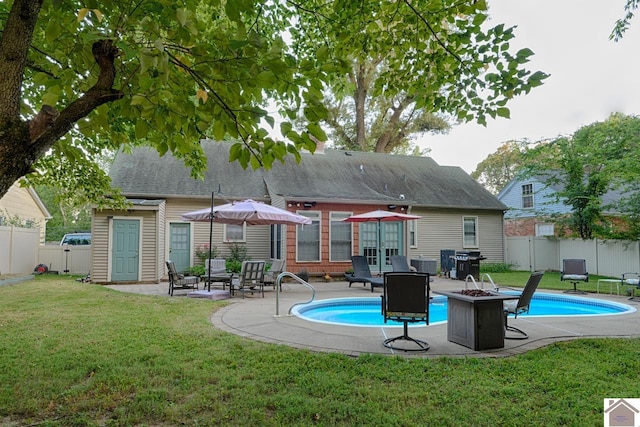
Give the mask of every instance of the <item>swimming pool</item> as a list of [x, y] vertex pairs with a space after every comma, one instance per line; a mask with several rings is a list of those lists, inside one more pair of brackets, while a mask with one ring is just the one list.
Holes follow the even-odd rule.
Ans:
[[[370, 297], [368, 298], [339, 298], [314, 301], [310, 303], [294, 307], [292, 313], [303, 319], [316, 322], [340, 325], [367, 327], [394, 326], [402, 326], [402, 322], [389, 322], [385, 324], [381, 311], [381, 297]], [[637, 311], [634, 307], [625, 304], [589, 298], [543, 293], [536, 293], [532, 300], [529, 313], [518, 316], [530, 316], [546, 317], [557, 316], [595, 316], [624, 314]], [[429, 318], [432, 325], [447, 322], [447, 298], [443, 296], [434, 296], [431, 301]], [[425, 326], [424, 322], [414, 326]]]

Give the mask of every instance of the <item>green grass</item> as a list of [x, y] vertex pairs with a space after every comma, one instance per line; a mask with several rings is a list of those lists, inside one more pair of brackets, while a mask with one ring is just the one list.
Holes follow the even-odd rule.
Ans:
[[[524, 287], [530, 274], [529, 272], [519, 271], [509, 271], [507, 272], [491, 272], [487, 273], [497, 285], [502, 286]], [[545, 273], [537, 289], [558, 290], [564, 290], [573, 289], [573, 283], [566, 281], [561, 281], [559, 272], [550, 271]], [[577, 289], [587, 292], [596, 293], [598, 279], [611, 278], [606, 276], [589, 275], [589, 282], [578, 282]], [[609, 283], [601, 283], [600, 292], [609, 293]], [[483, 273], [480, 274], [482, 279]], [[487, 279], [484, 283], [488, 283]], [[615, 285], [613, 289], [615, 293]]]
[[[602, 425], [604, 397], [640, 397], [639, 339], [590, 339], [555, 344], [518, 356], [498, 359], [446, 358], [424, 359], [367, 355], [355, 358], [337, 354], [321, 354], [248, 340], [213, 328], [208, 318], [225, 303], [199, 299], [157, 297], [123, 293], [95, 285], [81, 284], [63, 276], [42, 276], [33, 281], [0, 287], [0, 424], [62, 426], [85, 426], [176, 425], [199, 426], [222, 425], [245, 426], [372, 425], [503, 426]], [[512, 285], [523, 285], [527, 275], [523, 273]]]

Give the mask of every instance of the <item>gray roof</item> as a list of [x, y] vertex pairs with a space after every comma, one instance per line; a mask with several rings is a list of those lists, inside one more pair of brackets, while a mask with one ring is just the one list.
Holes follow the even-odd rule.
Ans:
[[317, 154], [302, 153], [302, 160], [299, 165], [291, 155], [283, 163], [276, 161], [271, 170], [243, 170], [237, 162], [228, 162], [230, 143], [203, 140], [202, 144], [208, 157], [209, 170], [204, 181], [194, 180], [181, 161], [168, 154], [161, 158], [155, 151], [145, 148], [135, 148], [130, 156], [119, 152], [110, 171], [114, 185], [121, 188], [127, 197], [165, 197], [169, 196], [210, 197], [212, 191], [223, 198], [232, 199], [252, 198], [264, 200], [269, 192], [289, 200], [302, 200], [323, 202], [391, 204], [441, 208], [451, 208], [505, 210], [506, 206], [459, 167], [440, 166], [433, 159], [426, 157], [392, 155], [376, 153], [329, 150]]

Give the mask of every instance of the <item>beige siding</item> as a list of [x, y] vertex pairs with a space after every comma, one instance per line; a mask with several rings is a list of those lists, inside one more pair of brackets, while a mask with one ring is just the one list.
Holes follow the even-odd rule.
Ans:
[[159, 283], [163, 273], [159, 268], [157, 255], [159, 250], [158, 210], [136, 210], [135, 206], [127, 212], [117, 211], [104, 211], [94, 212], [92, 224], [92, 241], [93, 259], [92, 282], [105, 283], [110, 282], [109, 271], [109, 264], [110, 218], [123, 218], [140, 219], [141, 241], [142, 250], [139, 276], [142, 283]]
[[108, 254], [109, 246], [109, 221], [107, 217], [119, 214], [121, 212], [107, 211], [97, 211], [93, 208], [92, 223], [92, 262], [93, 264], [91, 274], [92, 281], [99, 283], [108, 283], [108, 262], [109, 258]]
[[440, 261], [440, 250], [446, 249], [463, 250], [463, 217], [478, 217], [479, 246], [477, 250], [480, 250], [482, 255], [487, 258], [486, 262], [504, 262], [504, 242], [502, 230], [502, 213], [493, 211], [432, 210], [415, 208], [409, 213], [422, 216], [417, 225], [417, 248], [409, 248], [408, 258], [416, 258], [421, 255], [425, 258], [432, 258]]
[[166, 203], [162, 203], [159, 210], [156, 218], [157, 222], [158, 232], [158, 245], [156, 249], [156, 275], [159, 281], [168, 280], [166, 276], [166, 272], [164, 250], [166, 243], [166, 239], [167, 231], [164, 225], [166, 224]]
[[[246, 242], [241, 244], [248, 246], [248, 256], [252, 259], [268, 259], [270, 254], [270, 226], [247, 226], [246, 231]], [[178, 199], [167, 199], [166, 210], [165, 228], [168, 233], [170, 223], [182, 223], [181, 215], [187, 212], [193, 211], [210, 207], [210, 202], [207, 204], [195, 201]], [[199, 246], [209, 244], [209, 236], [210, 226], [209, 222], [192, 222], [192, 250]], [[229, 248], [233, 243], [224, 242], [224, 225], [214, 221], [212, 244], [217, 248], [219, 256], [224, 257], [228, 256], [230, 252]], [[164, 259], [168, 259], [168, 241], [169, 237], [167, 234], [165, 244]], [[191, 263], [197, 262], [195, 255], [192, 251], [191, 258]], [[216, 200], [216, 205], [226, 203], [226, 201], [221, 200], [219, 204]]]
[[33, 228], [40, 228], [40, 243], [44, 245], [46, 230], [46, 221], [48, 213], [43, 211], [32, 193], [29, 189], [21, 187], [14, 183], [0, 200], [0, 216], [9, 217], [4, 219], [6, 221], [16, 217], [24, 224], [27, 220], [33, 222]]

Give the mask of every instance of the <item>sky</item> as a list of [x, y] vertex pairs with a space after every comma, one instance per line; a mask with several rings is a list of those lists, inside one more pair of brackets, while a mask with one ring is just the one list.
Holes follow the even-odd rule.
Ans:
[[583, 126], [604, 120], [613, 112], [640, 115], [640, 16], [633, 19], [630, 27], [621, 41], [608, 40], [616, 20], [624, 16], [624, 0], [489, 0], [492, 27], [500, 23], [517, 27], [511, 45], [514, 52], [524, 47], [530, 48], [535, 54], [526, 67], [533, 71], [543, 71], [550, 75], [542, 86], [532, 89], [530, 93], [516, 98], [509, 103], [511, 119], [488, 119], [486, 127], [471, 122], [456, 126], [446, 135], [425, 135], [418, 140], [419, 146], [431, 148], [430, 156], [440, 165], [458, 166], [471, 174], [477, 165], [506, 141], [526, 139], [536, 141], [571, 134]]

